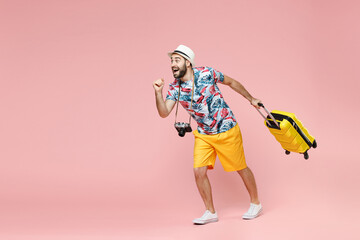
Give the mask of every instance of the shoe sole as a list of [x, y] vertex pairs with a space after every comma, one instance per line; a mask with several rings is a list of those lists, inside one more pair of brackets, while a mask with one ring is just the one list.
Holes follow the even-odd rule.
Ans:
[[241, 217], [245, 220], [251, 220], [257, 217], [262, 213], [262, 208], [255, 216], [251, 217], [243, 217], [245, 216]]
[[219, 220], [217, 219], [210, 219], [212, 220], [208, 220], [204, 222], [193, 222], [195, 226], [196, 225], [204, 225], [208, 223], [218, 222], [217, 221]]

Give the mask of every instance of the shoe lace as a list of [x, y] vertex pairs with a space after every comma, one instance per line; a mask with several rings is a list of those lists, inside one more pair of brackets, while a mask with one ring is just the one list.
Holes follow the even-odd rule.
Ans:
[[207, 211], [203, 214], [202, 218], [203, 218], [207, 217], [210, 213], [211, 212]]
[[249, 214], [251, 214], [254, 210], [256, 206], [255, 205], [251, 205], [248, 211]]

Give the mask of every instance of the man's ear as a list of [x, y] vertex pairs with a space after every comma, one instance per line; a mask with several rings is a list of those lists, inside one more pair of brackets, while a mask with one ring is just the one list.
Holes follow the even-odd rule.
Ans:
[[186, 60], [186, 67], [190, 67], [191, 65], [190, 61], [188, 60]]

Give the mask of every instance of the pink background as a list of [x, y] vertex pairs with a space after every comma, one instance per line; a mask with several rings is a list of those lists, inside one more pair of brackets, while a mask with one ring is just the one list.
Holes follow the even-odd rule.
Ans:
[[[360, 1], [311, 0], [291, 1], [277, 0], [171, 1], [105, 0], [40, 1], [0, 0], [0, 239], [11, 239], [226, 239], [359, 239], [360, 182], [359, 167], [359, 111]], [[203, 213], [204, 208], [193, 179], [192, 166], [193, 136], [178, 137], [173, 127], [174, 114], [165, 120], [158, 117], [155, 105], [152, 81], [164, 76], [167, 85], [172, 79], [167, 52], [180, 44], [191, 46], [197, 55], [197, 64], [213, 67], [238, 80], [256, 97], [262, 99], [267, 108], [294, 112], [318, 141], [318, 148], [309, 151], [310, 158], [307, 162], [298, 154], [287, 156], [263, 124], [261, 116], [240, 96], [225, 86], [220, 86], [242, 129], [247, 160], [256, 177], [265, 214], [253, 221], [242, 221], [241, 216], [248, 208], [248, 196], [238, 174], [224, 172], [219, 162], [209, 174], [212, 183], [215, 203], [220, 219], [219, 223], [194, 227], [190, 221]]]

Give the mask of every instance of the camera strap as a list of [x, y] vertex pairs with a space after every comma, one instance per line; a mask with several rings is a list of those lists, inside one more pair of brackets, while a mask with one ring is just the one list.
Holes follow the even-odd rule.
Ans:
[[[181, 89], [180, 84], [181, 86], [181, 81], [179, 78], [179, 89], [177, 103], [175, 117], [175, 124], [176, 122], [178, 110], [178, 106], [180, 98], [180, 93]], [[192, 87], [192, 94], [191, 99], [190, 110], [192, 109], [192, 105], [194, 92], [194, 86], [195, 78], [194, 76]], [[189, 125], [191, 122], [191, 114], [189, 117]]]

